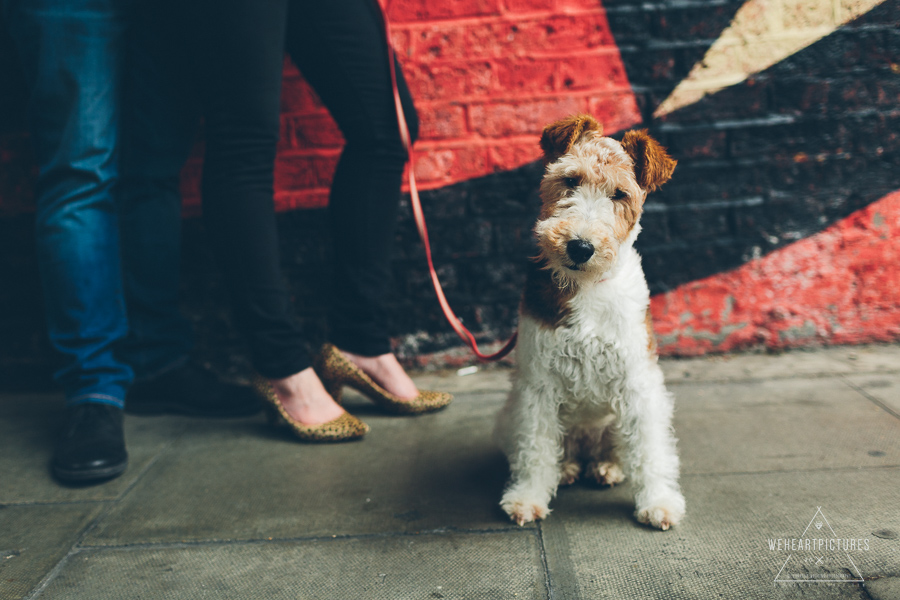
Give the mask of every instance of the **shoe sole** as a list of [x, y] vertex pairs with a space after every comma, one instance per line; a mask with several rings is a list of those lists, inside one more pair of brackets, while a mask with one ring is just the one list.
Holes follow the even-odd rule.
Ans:
[[61, 481], [68, 483], [83, 483], [91, 481], [98, 481], [112, 479], [122, 474], [127, 469], [127, 460], [120, 464], [99, 469], [85, 470], [71, 470], [63, 469], [54, 465], [52, 468], [53, 475]]

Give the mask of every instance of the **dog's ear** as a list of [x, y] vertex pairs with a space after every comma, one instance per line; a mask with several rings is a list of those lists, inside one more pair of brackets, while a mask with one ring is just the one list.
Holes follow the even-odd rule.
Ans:
[[589, 115], [580, 114], [568, 117], [550, 124], [545, 127], [541, 136], [540, 145], [545, 155], [545, 159], [550, 162], [567, 153], [573, 144], [585, 133], [589, 131], [595, 131], [602, 135], [602, 125]]
[[633, 160], [636, 179], [641, 188], [649, 192], [653, 191], [670, 179], [677, 163], [656, 140], [649, 136], [646, 130], [630, 131], [625, 134], [621, 142], [623, 147]]

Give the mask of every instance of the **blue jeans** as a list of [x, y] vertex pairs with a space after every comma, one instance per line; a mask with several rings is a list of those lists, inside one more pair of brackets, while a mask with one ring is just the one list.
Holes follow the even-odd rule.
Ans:
[[[28, 84], [30, 125], [39, 172], [37, 184], [36, 241], [50, 342], [62, 359], [62, 366], [54, 375], [63, 388], [69, 405], [92, 401], [121, 406], [136, 369], [157, 369], [183, 361], [190, 339], [172, 298], [177, 298], [178, 248], [168, 251], [154, 257], [152, 270], [147, 254], [169, 246], [173, 235], [169, 229], [180, 218], [168, 202], [158, 202], [154, 211], [139, 203], [122, 212], [122, 229], [119, 211], [120, 152], [126, 31], [126, 2], [113, 0], [4, 0], [3, 8]], [[131, 320], [141, 324], [129, 337], [125, 290], [135, 297]], [[165, 343], [157, 343], [156, 336], [164, 333]], [[164, 292], [156, 288], [157, 282], [168, 287]], [[127, 277], [123, 277], [123, 268], [132, 269]]]

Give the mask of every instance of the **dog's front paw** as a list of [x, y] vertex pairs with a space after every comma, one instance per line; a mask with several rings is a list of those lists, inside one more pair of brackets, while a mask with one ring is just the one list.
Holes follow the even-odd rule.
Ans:
[[685, 514], [685, 502], [683, 496], [677, 492], [666, 498], [662, 498], [652, 503], [647, 507], [640, 507], [635, 511], [635, 516], [638, 521], [664, 531], [679, 523]]
[[505, 496], [501, 503], [501, 507], [510, 517], [515, 522], [521, 526], [533, 521], [545, 518], [551, 512], [546, 503], [522, 498], [510, 498]]
[[625, 475], [621, 466], [616, 462], [597, 462], [589, 465], [586, 470], [589, 476], [595, 480], [598, 484], [612, 486], [621, 483], [625, 480]]

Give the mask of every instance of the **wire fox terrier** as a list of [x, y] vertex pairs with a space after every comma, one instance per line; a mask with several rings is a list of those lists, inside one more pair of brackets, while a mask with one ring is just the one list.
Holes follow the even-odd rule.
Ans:
[[685, 513], [685, 502], [678, 485], [679, 463], [672, 426], [673, 401], [657, 363], [656, 348], [648, 311], [649, 291], [634, 242], [640, 230], [639, 219], [646, 195], [670, 179], [676, 163], [645, 130], [626, 132], [621, 143], [602, 135], [602, 126], [588, 115], [575, 115], [545, 127], [540, 141], [547, 167], [540, 188], [542, 210], [534, 228], [540, 252], [528, 276], [520, 308], [517, 366], [509, 399], [497, 418], [495, 437], [510, 462], [511, 476], [500, 505], [519, 526], [547, 516], [558, 486], [573, 483], [581, 474], [607, 486], [622, 482], [627, 474], [634, 486], [637, 520], [663, 530], [678, 523]]

